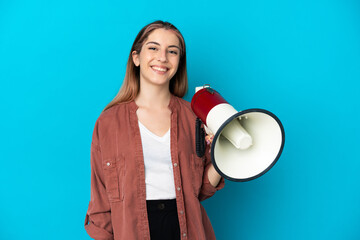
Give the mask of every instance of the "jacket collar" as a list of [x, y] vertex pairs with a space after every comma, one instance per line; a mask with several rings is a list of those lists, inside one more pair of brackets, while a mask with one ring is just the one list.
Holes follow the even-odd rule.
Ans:
[[[171, 96], [170, 101], [168, 107], [171, 111], [172, 112], [174, 112], [176, 109], [176, 105], [175, 103], [176, 99], [176, 95], [175, 97], [172, 93]], [[134, 112], [136, 112], [139, 107], [137, 105], [134, 100], [133, 100], [129, 102], [129, 106], [131, 111]]]

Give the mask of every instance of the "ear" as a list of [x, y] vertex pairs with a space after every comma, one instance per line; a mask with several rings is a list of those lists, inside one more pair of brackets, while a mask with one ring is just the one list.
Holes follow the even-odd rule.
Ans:
[[133, 51], [132, 54], [132, 58], [135, 65], [137, 68], [140, 64], [139, 57], [139, 54], [135, 51]]

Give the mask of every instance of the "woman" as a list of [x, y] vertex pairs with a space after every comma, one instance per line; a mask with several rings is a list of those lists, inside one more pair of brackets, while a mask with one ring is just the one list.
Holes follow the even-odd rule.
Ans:
[[212, 165], [208, 154], [203, 158], [197, 157], [195, 147], [195, 117], [189, 103], [182, 99], [187, 90], [186, 54], [183, 36], [171, 23], [156, 21], [144, 27], [137, 36], [132, 47], [127, 65], [127, 69], [123, 85], [116, 97], [107, 106], [96, 122], [91, 147], [91, 197], [85, 221], [85, 227], [89, 235], [95, 239], [131, 239], [167, 239], [215, 239], [214, 231], [205, 211], [199, 202], [212, 196], [216, 191], [224, 186], [224, 179], [217, 173]]

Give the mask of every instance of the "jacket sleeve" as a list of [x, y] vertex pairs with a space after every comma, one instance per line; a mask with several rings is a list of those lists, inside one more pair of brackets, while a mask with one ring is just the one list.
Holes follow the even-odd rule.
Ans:
[[215, 192], [223, 188], [225, 184], [224, 179], [225, 178], [221, 177], [220, 181], [216, 187], [212, 186], [208, 178], [208, 171], [212, 163], [211, 162], [210, 146], [208, 144], [205, 151], [205, 167], [203, 177], [203, 181], [199, 196], [199, 201], [202, 201], [208, 198], [209, 198], [215, 194]]
[[98, 124], [95, 125], [91, 147], [91, 196], [85, 220], [85, 228], [90, 237], [97, 240], [114, 240], [111, 220], [110, 205], [107, 195], [105, 187], [103, 171], [102, 165], [101, 150], [99, 142], [98, 131]]

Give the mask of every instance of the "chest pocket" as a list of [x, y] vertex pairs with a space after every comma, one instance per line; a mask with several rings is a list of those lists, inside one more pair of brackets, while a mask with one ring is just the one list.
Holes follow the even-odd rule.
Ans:
[[106, 191], [110, 202], [118, 202], [123, 200], [124, 196], [123, 185], [124, 185], [125, 163], [124, 158], [123, 156], [119, 156], [119, 157], [110, 158], [103, 161], [103, 166], [105, 182]]
[[198, 196], [200, 192], [201, 187], [203, 182], [204, 166], [205, 162], [205, 158], [203, 157], [199, 157], [195, 154], [192, 154], [191, 165], [193, 180], [192, 178], [192, 183], [194, 190], [195, 196]]

